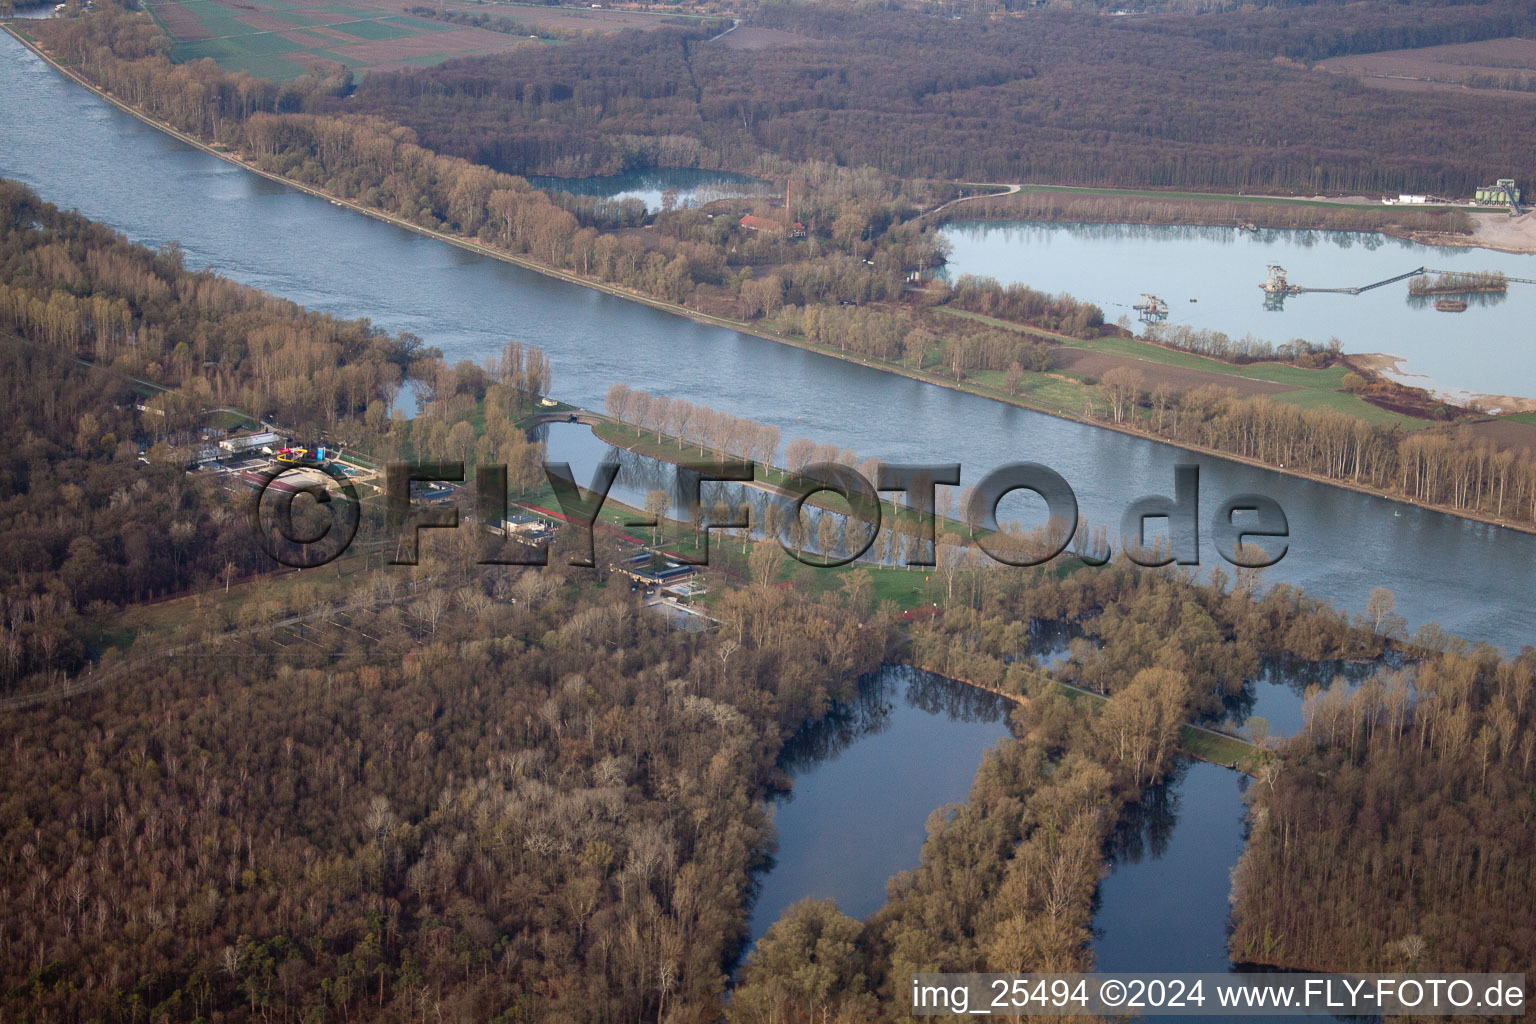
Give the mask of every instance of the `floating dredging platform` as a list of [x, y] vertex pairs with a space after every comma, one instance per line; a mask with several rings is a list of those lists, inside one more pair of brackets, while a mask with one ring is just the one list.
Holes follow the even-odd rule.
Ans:
[[1332, 288], [1302, 286], [1290, 283], [1284, 267], [1272, 264], [1267, 266], [1267, 277], [1259, 286], [1266, 294], [1266, 307], [1278, 308], [1285, 297], [1305, 293], [1323, 293], [1356, 295], [1404, 280], [1414, 279], [1433, 274], [1440, 275], [1440, 280], [1433, 285], [1418, 289], [1415, 294], [1452, 294], [1453, 290], [1449, 282], [1464, 280], [1470, 283], [1464, 290], [1468, 292], [1502, 292], [1510, 282], [1536, 284], [1536, 279], [1510, 277], [1496, 273], [1475, 273], [1434, 270], [1422, 266], [1401, 274], [1361, 286]]
[[1169, 305], [1158, 296], [1148, 293], [1142, 293], [1141, 302], [1136, 304], [1132, 308], [1137, 311], [1141, 320], [1145, 322], [1155, 322], [1165, 320], [1169, 314]]

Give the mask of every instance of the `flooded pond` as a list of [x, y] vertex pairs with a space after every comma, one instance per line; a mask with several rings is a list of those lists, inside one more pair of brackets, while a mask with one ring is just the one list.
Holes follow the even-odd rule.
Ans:
[[574, 178], [530, 176], [526, 179], [536, 188], [616, 201], [639, 199], [649, 214], [667, 208], [696, 207], [720, 198], [756, 194], [767, 189], [767, 183], [748, 176], [727, 171], [716, 171], [688, 168], [649, 168], [615, 175]]
[[985, 752], [1007, 736], [1007, 701], [909, 666], [889, 666], [863, 681], [858, 699], [838, 707], [824, 719], [800, 731], [786, 747], [779, 764], [793, 781], [792, 791], [771, 803], [780, 842], [774, 865], [761, 878], [761, 889], [750, 917], [750, 939], [757, 940], [791, 903], [810, 897], [834, 899], [845, 914], [862, 919], [884, 903], [886, 882], [897, 873], [917, 866], [930, 813], [947, 804], [965, 800]]

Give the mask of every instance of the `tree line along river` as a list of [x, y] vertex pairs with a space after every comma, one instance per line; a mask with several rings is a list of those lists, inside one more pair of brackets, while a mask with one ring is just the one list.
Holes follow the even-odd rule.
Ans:
[[[1532, 635], [1529, 584], [1536, 537], [1454, 518], [1024, 410], [672, 315], [475, 254], [341, 208], [254, 175], [166, 136], [62, 78], [12, 37], [2, 36], [0, 51], [0, 175], [25, 181], [51, 203], [75, 208], [146, 245], [181, 244], [187, 263], [342, 317], [368, 317], [384, 329], [416, 333], [451, 358], [485, 358], [509, 337], [540, 346], [551, 355], [557, 396], [596, 409], [610, 384], [620, 382], [777, 425], [786, 440], [802, 436], [894, 462], [961, 462], [964, 484], [1009, 461], [1040, 461], [1068, 479], [1089, 522], [1114, 524], [1132, 499], [1150, 493], [1171, 494], [1176, 463], [1199, 462], [1203, 519], [1226, 495], [1254, 491], [1277, 499], [1290, 517], [1290, 551], [1266, 578], [1295, 584], [1350, 611], [1363, 611], [1371, 587], [1390, 587], [1411, 627], [1432, 619], [1459, 634], [1515, 651]], [[1186, 970], [1223, 962], [1227, 875], [1241, 843], [1237, 776], [1198, 764], [1166, 794], [1137, 839], [1129, 837], [1101, 894], [1099, 953], [1103, 969], [1151, 968], [1184, 948]], [[856, 767], [871, 786], [897, 786], [923, 769], [897, 750]], [[967, 728], [967, 739], [940, 745], [968, 781], [982, 752], [1001, 732]], [[843, 866], [859, 888], [850, 906], [880, 891], [890, 864], [871, 860]], [[803, 833], [781, 829], [781, 862], [804, 843], [838, 844], [825, 822]], [[866, 836], [843, 847], [854, 858], [883, 841]], [[913, 864], [921, 834], [899, 838]], [[926, 717], [935, 730], [956, 719], [942, 710]], [[1208, 542], [1200, 550], [1204, 566], [1219, 564]], [[1206, 898], [1192, 903], [1191, 885]]]

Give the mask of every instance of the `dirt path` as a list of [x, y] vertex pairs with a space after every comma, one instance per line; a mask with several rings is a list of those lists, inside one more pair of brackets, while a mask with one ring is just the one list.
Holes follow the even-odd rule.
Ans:
[[987, 183], [979, 183], [973, 187], [984, 188], [1007, 188], [1005, 192], [980, 193], [958, 197], [942, 204], [929, 211], [923, 216], [933, 216], [950, 207], [960, 203], [980, 199], [994, 198], [1018, 193], [1024, 187], [1019, 184]]

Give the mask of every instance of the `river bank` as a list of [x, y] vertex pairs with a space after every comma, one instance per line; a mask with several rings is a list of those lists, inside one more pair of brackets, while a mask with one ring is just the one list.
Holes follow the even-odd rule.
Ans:
[[1536, 216], [1529, 212], [1517, 217], [1511, 217], [1503, 211], [1471, 212], [1474, 225], [1473, 235], [1422, 233], [1409, 237], [1424, 244], [1479, 248], [1508, 253], [1523, 254], [1536, 254]]
[[[1470, 521], [1536, 535], [1536, 525], [1416, 502], [1403, 496], [1358, 482], [1332, 479], [1322, 475], [1275, 465], [1187, 442], [1175, 443], [1150, 432], [1138, 430], [1128, 425], [1087, 418], [1062, 410], [1050, 410], [1016, 397], [1002, 395], [982, 387], [915, 372], [907, 368], [890, 367], [854, 357], [838, 356], [846, 360], [878, 370], [887, 370], [917, 380], [1062, 419], [1165, 445], [1174, 449], [1204, 455], [1231, 463], [1264, 470]], [[674, 454], [666, 445], [647, 443], [636, 435], [643, 433], [628, 424], [620, 424], [594, 413], [589, 413], [594, 419], [594, 433], [616, 446], [678, 465], [688, 453], [686, 448]], [[621, 426], [630, 436], [615, 433], [614, 426]], [[817, 351], [815, 346], [796, 345], [801, 348]], [[614, 425], [599, 426], [598, 421]], [[775, 341], [772, 336], [758, 335]], [[818, 505], [813, 498], [809, 504]]]
[[[70, 69], [59, 66], [10, 26], [6, 29], [49, 66], [64, 73], [68, 81], [83, 85], [94, 95], [167, 136], [243, 170], [255, 171], [258, 177], [363, 214], [369, 218], [453, 245], [457, 248], [597, 292], [604, 293], [702, 324], [718, 327], [867, 368], [983, 398], [999, 404], [1039, 412], [1059, 419], [1107, 429], [1134, 437], [1160, 441], [1172, 448], [1207, 454], [1232, 462], [1407, 504], [1417, 504], [1389, 492], [1286, 467], [1277, 466], [1181, 442], [1176, 444], [1132, 427], [1081, 415], [1052, 403], [1032, 401], [966, 380], [958, 381], [933, 373], [856, 356], [797, 338], [789, 337], [726, 318], [710, 315], [567, 273], [464, 239], [422, 227], [355, 203], [339, 200], [321, 191], [266, 172], [147, 116], [101, 90]], [[1458, 518], [1536, 533], [1536, 529], [1493, 517], [1451, 508], [1420, 505]]]
[[1465, 239], [1461, 244], [1470, 246], [1478, 227], [1474, 211], [1462, 206], [1385, 206], [1363, 197], [1285, 197], [1027, 184], [1012, 186], [1004, 193], [968, 197], [945, 204], [927, 216], [945, 211], [939, 223], [965, 219], [1058, 222], [1066, 221], [1149, 226], [1229, 226], [1247, 230], [1272, 229], [1365, 231], [1412, 240], [1416, 234], [1435, 234]]

